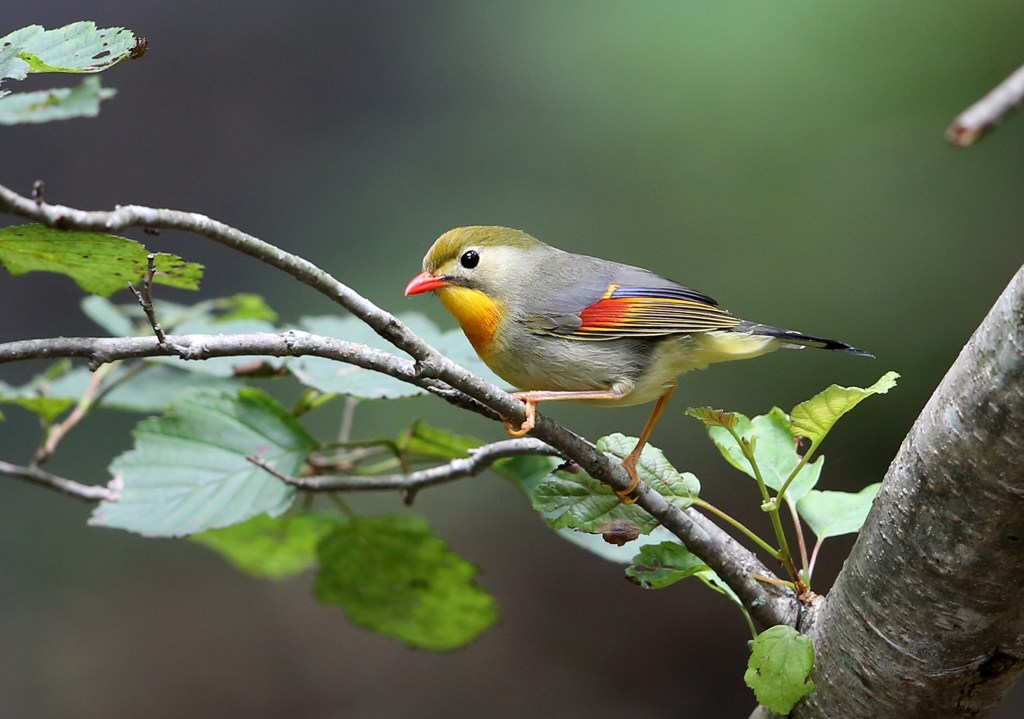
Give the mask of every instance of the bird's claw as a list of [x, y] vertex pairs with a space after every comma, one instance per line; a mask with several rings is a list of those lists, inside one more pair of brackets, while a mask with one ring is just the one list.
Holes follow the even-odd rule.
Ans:
[[626, 471], [632, 481], [626, 490], [613, 490], [623, 504], [628, 505], [633, 505], [638, 501], [639, 497], [636, 493], [640, 483], [639, 477], [635, 466], [635, 462], [630, 462], [629, 458], [623, 461], [622, 466]]
[[503, 424], [506, 431], [511, 437], [520, 437], [524, 436], [533, 430], [536, 425], [536, 403], [529, 400], [522, 400], [525, 405], [525, 419], [518, 427], [511, 421], [508, 418], [502, 417]]

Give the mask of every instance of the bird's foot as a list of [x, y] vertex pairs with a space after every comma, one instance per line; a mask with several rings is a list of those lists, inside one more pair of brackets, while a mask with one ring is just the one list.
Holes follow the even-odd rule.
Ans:
[[525, 403], [525, 421], [521, 423], [518, 427], [511, 421], [503, 416], [502, 419], [506, 432], [513, 437], [521, 437], [527, 434], [535, 428], [536, 424], [536, 402], [532, 400], [523, 398], [516, 394], [512, 395]]
[[621, 466], [625, 469], [631, 480], [630, 486], [624, 490], [614, 490], [622, 503], [626, 505], [631, 505], [636, 503], [639, 497], [636, 493], [640, 482], [636, 467], [637, 458], [631, 454], [624, 459]]

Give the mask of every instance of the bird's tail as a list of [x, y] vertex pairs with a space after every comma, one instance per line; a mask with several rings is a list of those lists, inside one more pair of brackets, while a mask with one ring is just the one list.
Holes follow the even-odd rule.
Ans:
[[843, 352], [859, 356], [874, 358], [873, 354], [839, 341], [811, 336], [799, 332], [756, 323], [745, 322], [733, 330], [751, 334], [769, 336], [781, 340], [787, 348], [800, 349], [811, 347]]

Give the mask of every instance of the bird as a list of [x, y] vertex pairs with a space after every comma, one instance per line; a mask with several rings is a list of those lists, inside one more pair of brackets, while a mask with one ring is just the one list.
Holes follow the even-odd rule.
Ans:
[[536, 428], [536, 404], [547, 401], [574, 400], [619, 407], [656, 402], [634, 448], [621, 462], [631, 481], [629, 488], [615, 492], [625, 504], [635, 503], [639, 479], [636, 467], [644, 448], [673, 395], [680, 375], [719, 362], [754, 358], [780, 348], [818, 348], [867, 357], [874, 356], [846, 343], [740, 319], [721, 307], [710, 296], [639, 267], [557, 249], [518, 229], [495, 226], [467, 226], [448, 230], [433, 243], [423, 259], [422, 272], [408, 281], [405, 296], [433, 292], [457, 321], [477, 354], [492, 371], [519, 390], [512, 395], [525, 404], [525, 421], [518, 426], [503, 417], [508, 434], [521, 437]]

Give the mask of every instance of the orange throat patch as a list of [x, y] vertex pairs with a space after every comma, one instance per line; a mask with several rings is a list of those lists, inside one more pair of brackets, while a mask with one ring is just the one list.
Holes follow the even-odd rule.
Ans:
[[478, 354], [483, 358], [486, 354], [497, 330], [501, 315], [501, 307], [481, 291], [464, 287], [450, 285], [436, 290], [438, 296], [445, 307], [458, 321], [465, 334]]

